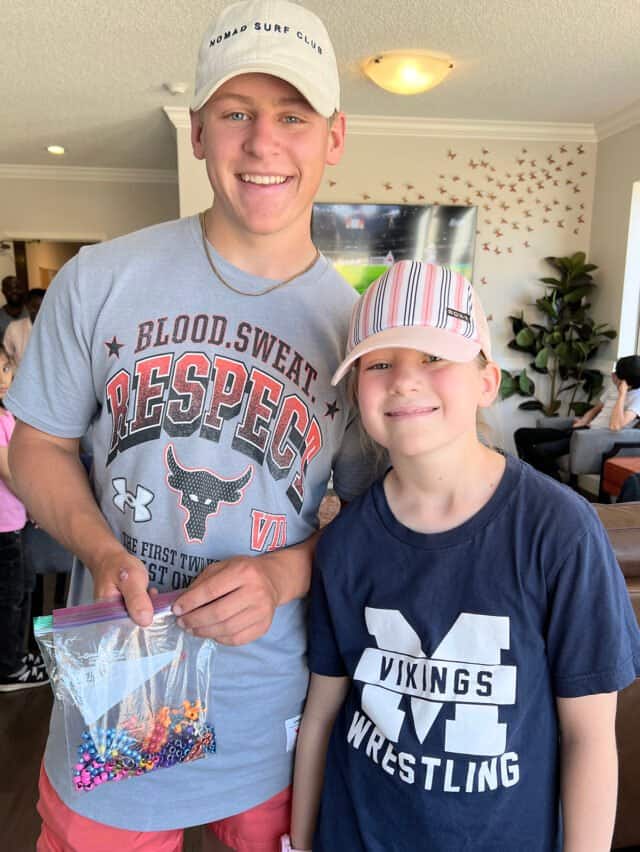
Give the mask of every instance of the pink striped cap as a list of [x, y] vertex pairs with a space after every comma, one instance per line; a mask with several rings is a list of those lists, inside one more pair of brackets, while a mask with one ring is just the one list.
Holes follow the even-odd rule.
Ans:
[[487, 321], [479, 299], [469, 281], [461, 274], [444, 267], [418, 261], [401, 261], [394, 264], [381, 276], [372, 283], [353, 308], [345, 358], [332, 377], [332, 385], [337, 384], [357, 359], [366, 353], [383, 348], [412, 348], [452, 361], [465, 362], [473, 360], [481, 350], [487, 359], [491, 359], [491, 345]]

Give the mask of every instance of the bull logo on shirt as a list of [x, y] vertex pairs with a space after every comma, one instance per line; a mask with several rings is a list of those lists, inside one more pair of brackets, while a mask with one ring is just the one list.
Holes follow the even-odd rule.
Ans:
[[208, 516], [217, 515], [222, 503], [230, 505], [238, 503], [243, 499], [245, 490], [253, 476], [253, 466], [249, 465], [239, 477], [228, 479], [221, 477], [208, 469], [192, 469], [182, 466], [176, 457], [173, 446], [169, 444], [166, 450], [165, 459], [169, 473], [167, 481], [171, 488], [181, 494], [180, 505], [186, 510], [188, 517], [184, 525], [187, 541], [204, 541]]

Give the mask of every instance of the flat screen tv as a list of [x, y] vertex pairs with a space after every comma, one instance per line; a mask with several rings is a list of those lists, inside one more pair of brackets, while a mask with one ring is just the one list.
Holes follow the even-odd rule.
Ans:
[[316, 203], [313, 208], [312, 235], [316, 246], [333, 262], [337, 269], [360, 293], [390, 265], [397, 260], [418, 259], [446, 266], [461, 272], [471, 280], [476, 227], [477, 208], [473, 207], [442, 205], [366, 204], [348, 204]]

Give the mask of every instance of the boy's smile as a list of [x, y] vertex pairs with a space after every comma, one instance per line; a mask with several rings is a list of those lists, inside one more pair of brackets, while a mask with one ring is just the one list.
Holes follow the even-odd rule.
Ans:
[[295, 88], [281, 79], [264, 74], [243, 74], [225, 82], [198, 113], [192, 114], [192, 140], [195, 156], [206, 161], [207, 170], [214, 193], [213, 209], [208, 218], [218, 250], [223, 250], [224, 236], [233, 234], [235, 241], [260, 236], [283, 235], [290, 253], [294, 245], [309, 247], [312, 203], [323, 175], [325, 164], [337, 163], [342, 153], [344, 138], [344, 119], [340, 114], [332, 124], [314, 110]]

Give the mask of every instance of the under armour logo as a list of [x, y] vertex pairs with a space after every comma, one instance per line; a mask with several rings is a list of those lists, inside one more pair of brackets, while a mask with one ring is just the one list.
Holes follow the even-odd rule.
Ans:
[[126, 478], [117, 478], [112, 480], [112, 484], [115, 491], [113, 502], [118, 509], [124, 514], [126, 505], [133, 509], [133, 518], [134, 522], [145, 522], [151, 520], [152, 516], [150, 511], [147, 507], [153, 500], [155, 495], [152, 492], [140, 485], [137, 485], [135, 494], [127, 490]]

